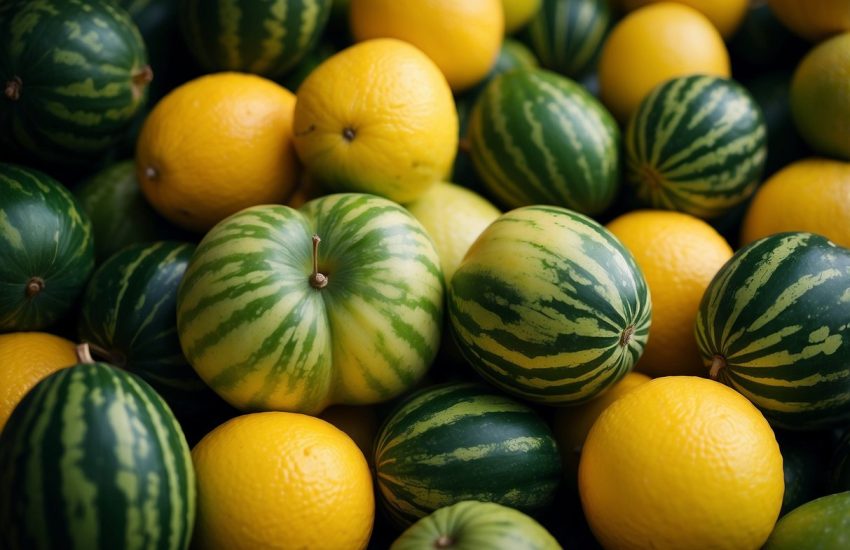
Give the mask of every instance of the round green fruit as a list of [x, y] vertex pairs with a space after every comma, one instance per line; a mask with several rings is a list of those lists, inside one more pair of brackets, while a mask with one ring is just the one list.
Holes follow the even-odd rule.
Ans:
[[468, 252], [450, 281], [448, 307], [451, 329], [464, 356], [481, 376], [504, 390], [524, 399], [549, 404], [576, 404], [589, 400], [615, 383], [634, 367], [647, 342], [651, 315], [651, 299], [646, 283], [630, 252], [603, 226], [583, 215], [555, 206], [528, 206], [504, 214], [484, 230]]
[[800, 506], [780, 519], [762, 550], [843, 550], [850, 547], [850, 492], [842, 492], [817, 499]]
[[287, 206], [267, 205], [248, 208], [225, 219], [207, 233], [192, 258], [179, 289], [177, 307], [178, 332], [184, 353], [201, 378], [234, 407], [254, 410], [280, 410], [317, 414], [330, 404], [370, 404], [387, 400], [412, 387], [424, 374], [438, 351], [443, 315], [444, 284], [437, 250], [421, 224], [400, 205], [373, 195], [344, 193], [319, 197], [296, 210]]

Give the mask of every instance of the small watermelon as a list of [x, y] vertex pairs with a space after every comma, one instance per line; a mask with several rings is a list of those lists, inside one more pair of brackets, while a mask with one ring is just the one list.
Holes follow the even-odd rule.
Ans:
[[850, 491], [822, 497], [797, 508], [780, 519], [764, 546], [762, 550], [844, 550], [850, 547]]

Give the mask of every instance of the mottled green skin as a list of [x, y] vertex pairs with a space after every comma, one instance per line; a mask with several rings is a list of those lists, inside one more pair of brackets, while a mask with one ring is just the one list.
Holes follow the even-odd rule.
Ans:
[[611, 25], [612, 15], [608, 0], [543, 0], [541, 7], [526, 29], [526, 39], [543, 66], [571, 78], [580, 77], [590, 69], [597, 58]]
[[844, 550], [850, 546], [850, 492], [842, 492], [817, 499], [801, 506], [780, 519], [762, 550]]
[[[147, 80], [143, 77], [147, 62], [146, 49], [138, 29], [124, 10], [106, 0], [14, 0], [0, 4], [0, 89], [6, 93], [0, 96], [0, 147], [7, 148], [17, 157], [32, 158], [39, 162], [60, 165], [77, 165], [89, 163], [115, 144], [146, 100]], [[9, 86], [16, 78], [21, 81], [16, 100]]]
[[108, 259], [92, 276], [83, 298], [79, 329], [79, 340], [91, 343], [105, 351], [103, 359], [137, 374], [156, 389], [176, 413], [203, 408], [215, 396], [197, 375], [183, 355], [177, 333], [176, 308], [177, 291], [195, 247], [191, 244], [167, 241], [158, 241], [153, 243], [130, 245]]
[[659, 85], [644, 99], [629, 121], [625, 138], [627, 182], [633, 186], [642, 203], [653, 208], [675, 210], [703, 218], [716, 218], [749, 198], [760, 182], [767, 156], [767, 130], [761, 110], [745, 88], [731, 80], [712, 76], [693, 75], [675, 78]]
[[[68, 311], [73, 302], [82, 291], [94, 267], [94, 253], [91, 221], [74, 197], [58, 182], [43, 173], [15, 165], [0, 163], [0, 332], [7, 331], [39, 330], [47, 327]], [[28, 291], [28, 286], [38, 278], [44, 286], [36, 292]]]
[[208, 71], [222, 71], [227, 70], [249, 72], [273, 78], [281, 76], [296, 65], [315, 45], [325, 29], [331, 10], [333, 0], [180, 0], [180, 23], [186, 43], [198, 62]]
[[753, 402], [773, 425], [793, 429], [811, 429], [838, 426], [850, 419], [850, 250], [837, 246], [820, 235], [799, 232], [775, 234], [759, 240], [739, 250], [717, 273], [703, 296], [696, 321], [696, 339], [706, 367], [716, 364], [715, 378], [737, 390]]
[[406, 526], [440, 508], [466, 500], [494, 502], [526, 512], [539, 511], [550, 503], [561, 478], [561, 463], [558, 448], [548, 425], [531, 409], [482, 385], [462, 383], [450, 383], [426, 388], [413, 395], [391, 414], [380, 430], [375, 443], [375, 469], [380, 498], [386, 510], [398, 525]]
[[193, 466], [186, 441], [170, 410], [151, 387], [134, 375], [102, 363], [79, 365], [59, 371], [38, 383], [14, 411], [0, 437], [0, 547], [12, 550], [54, 549], [73, 550], [180, 550], [188, 547], [194, 523], [196, 491]]
[[456, 504], [441, 508], [408, 528], [392, 545], [390, 550], [432, 550], [439, 547], [440, 541], [451, 540], [451, 550], [560, 550], [561, 546], [547, 530], [532, 518], [514, 509], [494, 503], [475, 501], [463, 501]]
[[74, 189], [74, 194], [88, 214], [92, 222], [94, 235], [95, 257], [98, 265], [126, 246], [137, 243], [144, 243], [160, 240], [188, 240], [194, 234], [179, 230], [155, 212], [142, 193], [135, 172], [135, 164], [133, 160], [127, 160], [107, 166]]
[[447, 303], [452, 332], [463, 355], [478, 373], [504, 390], [522, 398], [538, 402], [565, 405], [586, 402], [628, 374], [640, 357], [648, 338], [651, 316], [651, 299], [644, 277], [629, 251], [610, 232], [590, 218], [563, 208], [548, 206], [528, 206], [504, 214], [485, 229], [467, 253], [450, 282]]
[[572, 80], [545, 69], [523, 68], [500, 75], [489, 84], [476, 102], [471, 115], [468, 132], [472, 158], [476, 171], [484, 182], [489, 192], [508, 208], [537, 204], [563, 206], [588, 215], [599, 214], [611, 204], [619, 187], [620, 171], [619, 156], [620, 132], [613, 118], [598, 101]]
[[[400, 395], [422, 378], [438, 351], [443, 315], [444, 283], [436, 248], [422, 225], [403, 207], [386, 199], [367, 194], [341, 193], [316, 198], [296, 210], [286, 206], [266, 205], [245, 209], [220, 222], [205, 236], [191, 260], [178, 293], [178, 329], [182, 348], [195, 370], [223, 398], [241, 410], [281, 410], [317, 414], [330, 404], [373, 404]], [[317, 254], [318, 272], [327, 277], [326, 287], [313, 287], [313, 235], [321, 239]]]

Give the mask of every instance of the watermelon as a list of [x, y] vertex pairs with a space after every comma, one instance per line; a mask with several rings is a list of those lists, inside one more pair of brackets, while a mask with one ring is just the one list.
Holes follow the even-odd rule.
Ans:
[[429, 550], [445, 548], [463, 549], [514, 550], [560, 550], [561, 546], [547, 530], [532, 518], [514, 509], [491, 502], [469, 501], [461, 501], [456, 504], [441, 508], [430, 515], [419, 520], [405, 531], [391, 546], [389, 550]]
[[183, 0], [180, 4], [180, 24], [186, 43], [200, 65], [210, 72], [228, 70], [254, 73], [272, 78], [280, 77], [296, 65], [315, 45], [325, 28], [331, 11], [332, 0], [290, 0], [278, 2], [271, 2], [264, 0], [244, 0], [237, 2], [230, 0]]
[[98, 268], [90, 280], [83, 298], [79, 327], [79, 339], [90, 344], [94, 353], [108, 362], [137, 374], [157, 390], [179, 417], [206, 412], [217, 398], [192, 369], [182, 352], [176, 329], [176, 301], [178, 287], [195, 247], [189, 243], [158, 241], [150, 244], [133, 244], [119, 251]]
[[95, 258], [98, 265], [119, 250], [131, 244], [173, 239], [186, 240], [195, 235], [179, 230], [154, 211], [142, 193], [135, 172], [135, 163], [132, 159], [108, 165], [73, 189], [74, 194], [91, 219], [93, 227]]
[[233, 406], [245, 410], [280, 410], [317, 414], [331, 404], [371, 404], [397, 397], [421, 379], [436, 354], [442, 329], [444, 285], [438, 253], [422, 225], [400, 205], [371, 194], [341, 193], [310, 200], [298, 210], [285, 206], [267, 205], [248, 208], [225, 219], [208, 232], [193, 255], [178, 292], [177, 318], [180, 343], [191, 365], [212, 388]]
[[828, 437], [822, 432], [802, 432], [779, 430], [775, 430], [783, 460], [783, 467], [785, 488], [782, 505], [780, 512], [780, 517], [794, 509], [814, 499], [827, 494], [827, 472], [824, 466], [829, 460], [831, 445]]
[[414, 394], [389, 416], [379, 431], [375, 446], [375, 472], [380, 497], [385, 509], [398, 525], [406, 526], [440, 508], [466, 500], [493, 502], [528, 512], [540, 511], [551, 502], [561, 477], [561, 464], [558, 448], [548, 425], [527, 406], [478, 384], [450, 383], [429, 387]]
[[491, 194], [507, 208], [536, 204], [563, 206], [590, 215], [599, 214], [611, 204], [618, 190], [620, 173], [619, 157], [620, 133], [615, 121], [599, 102], [574, 81], [550, 71], [537, 68], [522, 68], [500, 75], [489, 84], [475, 103], [469, 124], [468, 134], [472, 160], [476, 170]]
[[731, 80], [712, 76], [693, 75], [671, 79], [657, 86], [642, 102], [629, 119], [625, 138], [627, 182], [634, 186], [641, 202], [654, 208], [676, 210], [707, 219], [719, 216], [750, 197], [760, 181], [766, 160], [767, 130], [761, 110], [744, 87]]
[[829, 492], [837, 492], [850, 491], [850, 430], [842, 436], [829, 461], [828, 474], [828, 486]]
[[0, 149], [8, 149], [13, 158], [31, 158], [39, 162], [57, 165], [88, 164], [114, 145], [147, 99], [147, 87], [153, 76], [141, 35], [127, 12], [108, 0], [13, 0], [0, 3], [0, 84], [4, 89], [4, 95], [0, 100]]
[[468, 252], [449, 283], [448, 309], [452, 332], [463, 355], [483, 378], [518, 397], [547, 404], [577, 404], [591, 399], [629, 373], [641, 355], [649, 334], [651, 302], [646, 282], [633, 257], [609, 231], [590, 218], [564, 208], [540, 205], [523, 207], [504, 214], [484, 230]]
[[7, 331], [39, 330], [48, 327], [69, 310], [73, 302], [82, 291], [94, 266], [94, 254], [91, 221], [74, 197], [56, 180], [38, 171], [14, 165], [0, 163], [0, 265], [0, 332]]
[[764, 550], [844, 550], [850, 546], [850, 492], [843, 492], [820, 498], [802, 505], [780, 519], [763, 547]]
[[101, 362], [65, 368], [39, 382], [18, 405], [0, 436], [0, 547], [14, 550], [47, 549], [87, 550], [120, 548], [126, 550], [175, 550], [188, 548], [195, 515], [195, 487], [194, 472], [188, 446], [170, 410], [152, 388], [136, 376]]
[[581, 76], [591, 69], [597, 58], [612, 23], [612, 15], [608, 0], [543, 0], [541, 8], [532, 20], [526, 30], [526, 40], [531, 46], [543, 66], [566, 76], [576, 78]]
[[761, 239], [741, 249], [720, 269], [707, 288], [700, 304], [695, 329], [697, 342], [705, 365], [710, 367], [710, 376], [734, 388], [753, 402], [774, 426], [796, 429], [826, 428], [846, 423], [850, 416], [850, 249], [839, 247], [822, 236], [803, 232], [777, 233]]

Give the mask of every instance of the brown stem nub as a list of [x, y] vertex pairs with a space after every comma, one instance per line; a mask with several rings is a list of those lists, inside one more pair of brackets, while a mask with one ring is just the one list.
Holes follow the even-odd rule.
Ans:
[[11, 101], [16, 101], [20, 99], [22, 88], [22, 81], [19, 76], [14, 76], [10, 80], [6, 82], [4, 89], [4, 94], [7, 99]]
[[434, 547], [438, 549], [449, 548], [454, 545], [454, 540], [447, 535], [442, 535], [434, 542]]
[[316, 289], [321, 289], [328, 285], [328, 277], [318, 271], [318, 246], [321, 239], [318, 235], [313, 235], [312, 239], [313, 245], [313, 270], [309, 280], [312, 287]]
[[621, 334], [619, 341], [619, 345], [623, 347], [629, 344], [630, 341], [635, 332], [635, 327], [633, 325], [626, 327]]
[[709, 375], [712, 380], [716, 380], [718, 377], [722, 369], [726, 368], [727, 364], [725, 357], [718, 355], [714, 355], [712, 363], [710, 368]]
[[468, 138], [461, 138], [458, 142], [458, 151], [467, 154], [471, 154], [471, 144]]
[[25, 293], [27, 298], [32, 298], [36, 296], [44, 289], [45, 285], [44, 280], [40, 277], [33, 277], [26, 283]]
[[140, 69], [140, 70], [133, 74], [131, 78], [133, 95], [135, 99], [141, 98], [146, 86], [148, 86], [153, 79], [154, 74], [150, 65], [146, 65]]
[[77, 346], [77, 352], [78, 360], [82, 363], [92, 363], [96, 362], [95, 357], [114, 366], [121, 368], [126, 367], [126, 358], [123, 353], [116, 351], [111, 351], [91, 342], [84, 342]]
[[349, 142], [353, 141], [356, 136], [356, 132], [353, 128], [349, 127], [345, 127], [347, 128], [344, 128], [342, 134], [345, 140]]

